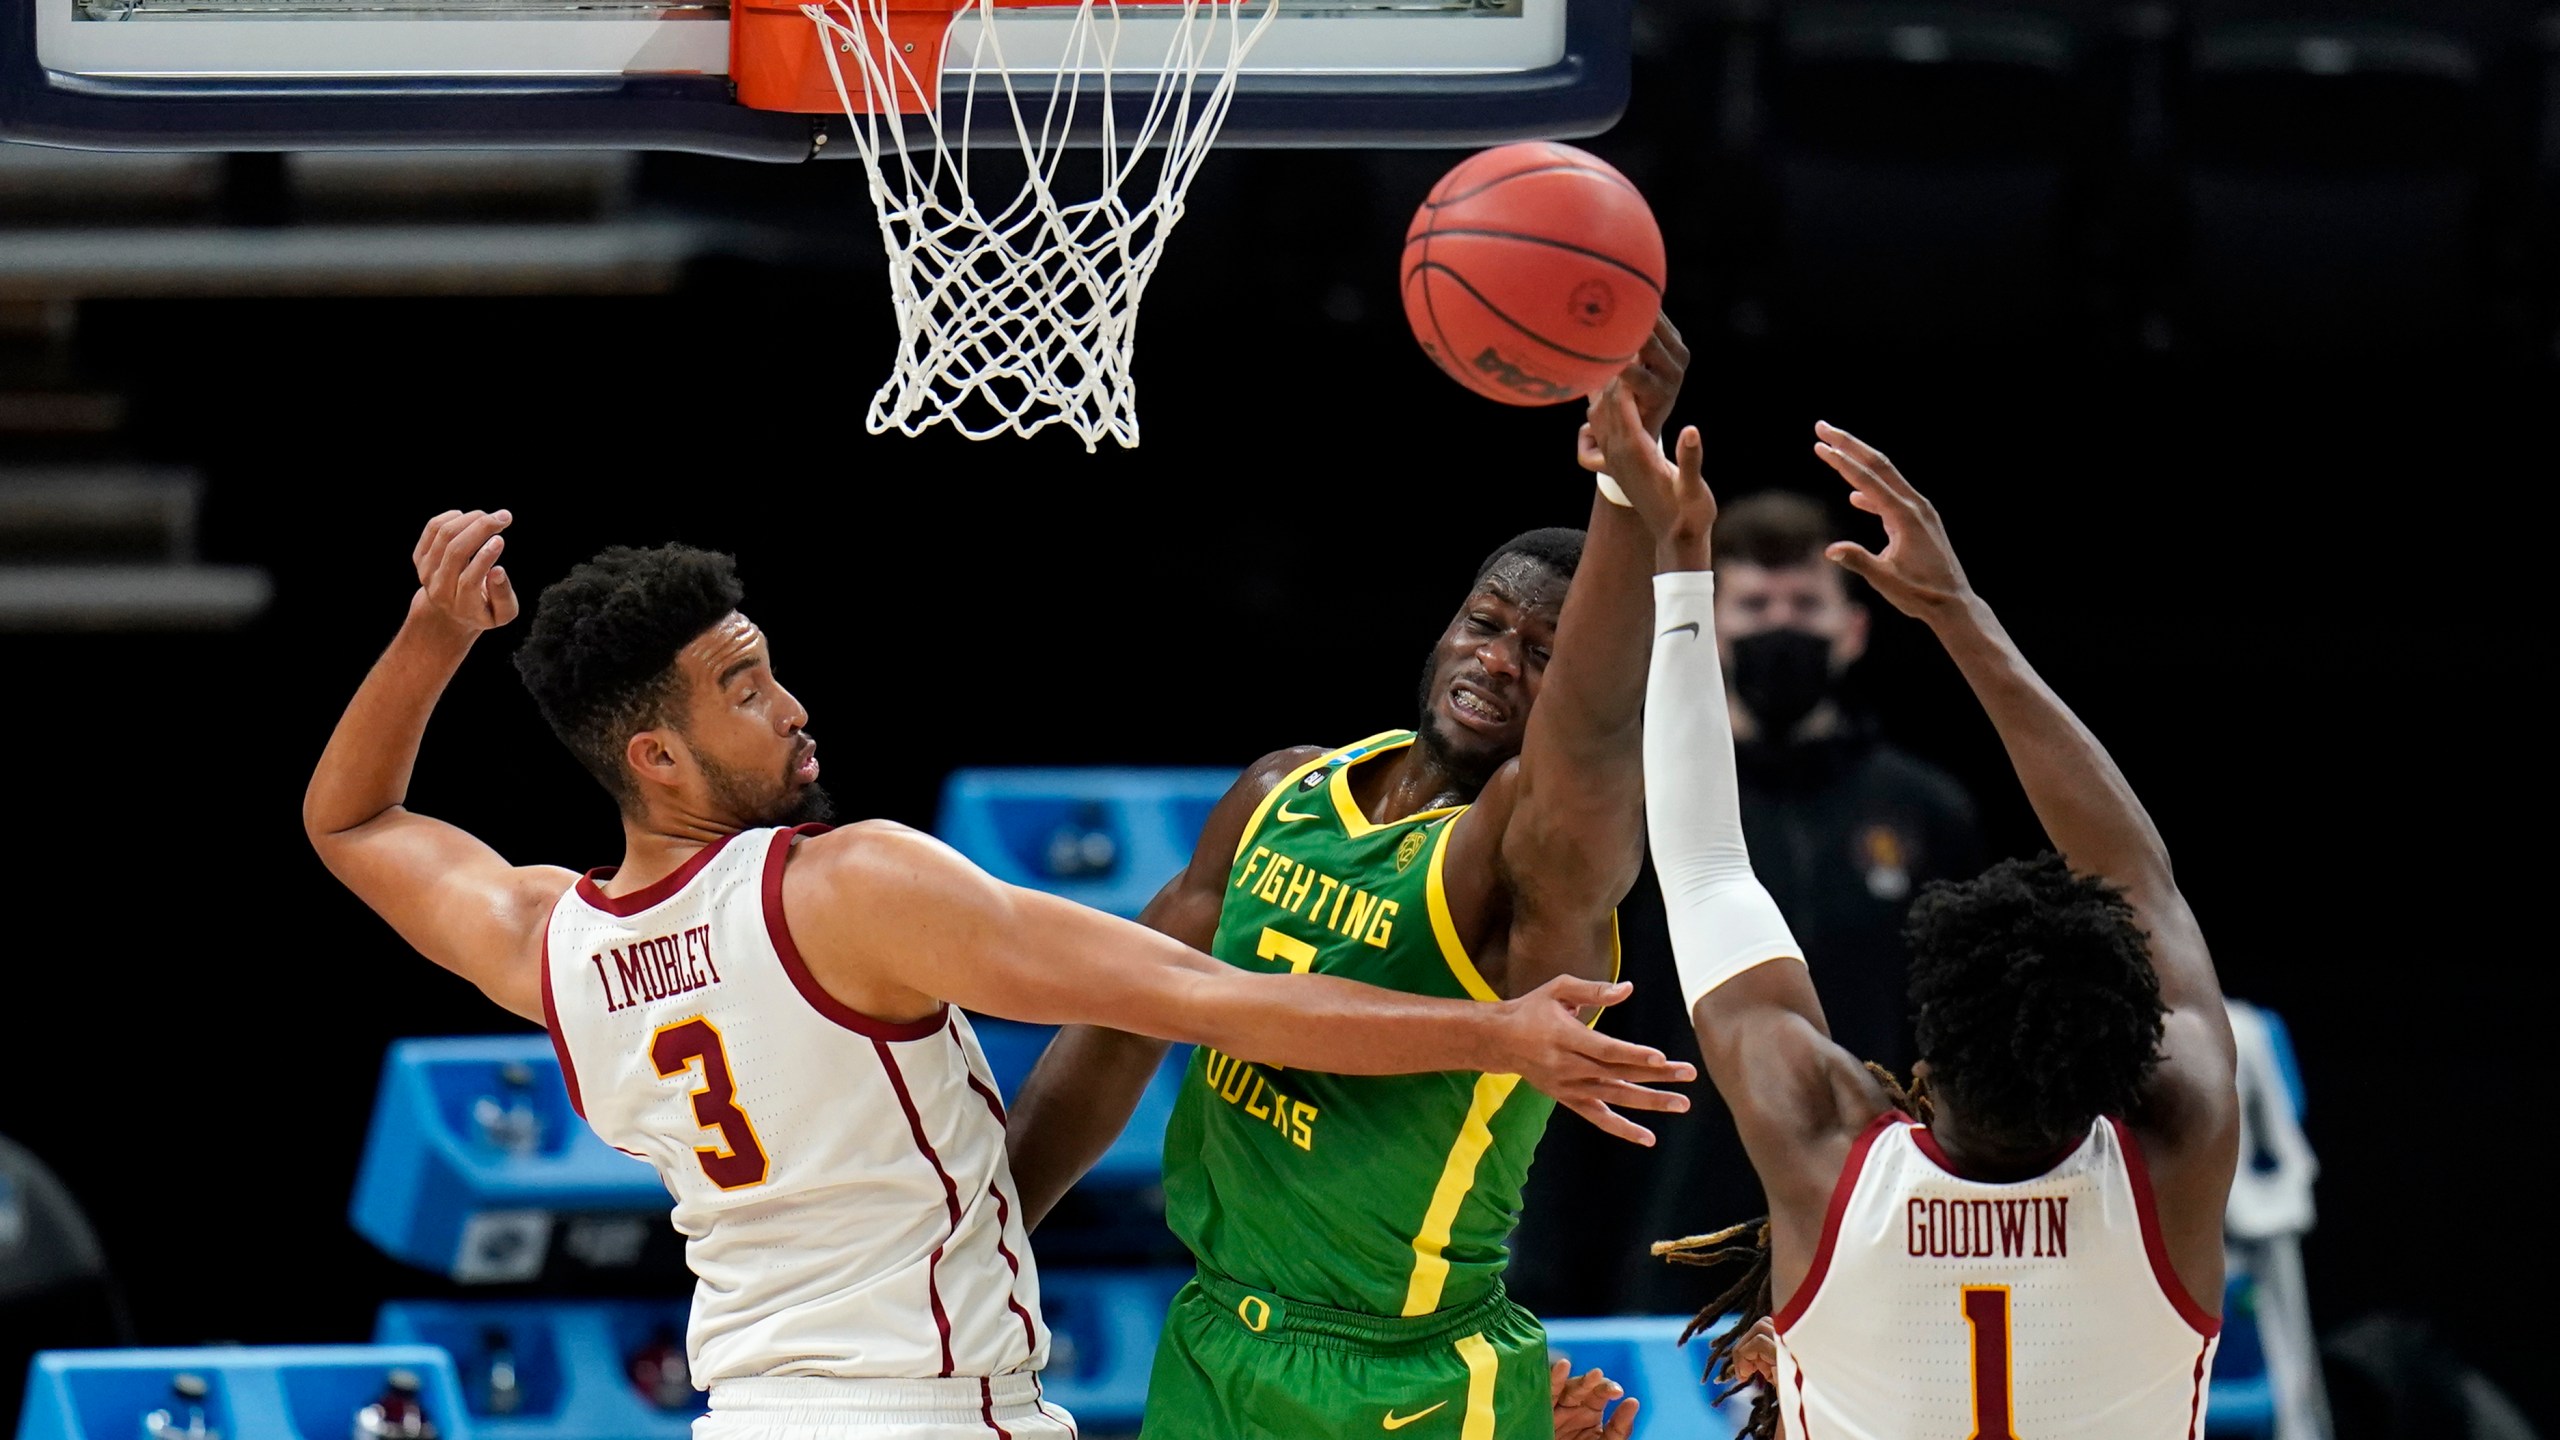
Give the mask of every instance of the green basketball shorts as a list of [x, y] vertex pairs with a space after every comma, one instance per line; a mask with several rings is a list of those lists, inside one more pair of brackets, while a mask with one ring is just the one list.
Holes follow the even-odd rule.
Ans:
[[1553, 1431], [1545, 1334], [1536, 1318], [1511, 1302], [1501, 1287], [1464, 1308], [1411, 1318], [1378, 1317], [1291, 1302], [1204, 1271], [1174, 1297], [1155, 1358], [1143, 1431], [1146, 1440], [1337, 1440], [1394, 1435], [1400, 1440], [1551, 1440]]

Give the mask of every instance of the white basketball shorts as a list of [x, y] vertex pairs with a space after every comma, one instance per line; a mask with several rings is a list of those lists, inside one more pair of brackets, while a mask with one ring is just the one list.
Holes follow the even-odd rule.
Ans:
[[693, 1424], [693, 1440], [1076, 1440], [1076, 1422], [1063, 1408], [1042, 1400], [1036, 1373], [1003, 1376], [884, 1380], [813, 1377], [775, 1377], [723, 1381], [712, 1387], [709, 1412]]

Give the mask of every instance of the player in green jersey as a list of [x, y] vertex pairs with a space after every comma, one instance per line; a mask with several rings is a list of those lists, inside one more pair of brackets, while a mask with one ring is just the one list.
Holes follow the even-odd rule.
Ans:
[[[1212, 812], [1191, 862], [1143, 911], [1141, 921], [1242, 968], [1339, 975], [1417, 994], [1498, 1002], [1562, 974], [1609, 980], [1617, 974], [1615, 907], [1633, 883], [1642, 855], [1641, 705], [1649, 659], [1653, 539], [1631, 509], [1595, 498], [1588, 531], [1534, 530], [1502, 546], [1482, 566], [1426, 663], [1418, 724], [1342, 746], [1284, 748], [1253, 764]], [[1406, 1440], [1548, 1440], [1561, 1410], [1538, 1321], [1508, 1300], [1500, 1281], [1530, 1159], [1554, 1103], [1505, 1075], [1444, 1072], [1379, 1079], [1288, 1070], [1204, 1048], [1196, 1051], [1165, 1144], [1167, 1218], [1201, 1267], [1172, 1305], [1151, 1380], [1146, 1433], [1167, 1440], [1275, 1440], [1407, 1431]], [[1035, 1223], [1116, 1136], [1165, 1051], [1163, 1042], [1080, 1026], [1061, 1033], [1012, 1108], [1007, 1142], [1024, 1206]], [[1688, 356], [1667, 320], [1620, 381], [1657, 431], [1668, 417]], [[1576, 1103], [1595, 1125], [1644, 1144], [1652, 1137], [1627, 1118]]]

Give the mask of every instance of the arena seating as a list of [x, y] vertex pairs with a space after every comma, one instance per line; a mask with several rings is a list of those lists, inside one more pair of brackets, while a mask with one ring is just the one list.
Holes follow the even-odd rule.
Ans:
[[[661, 1407], [646, 1399], [629, 1377], [631, 1359], [655, 1343], [680, 1343], [689, 1303], [678, 1298], [652, 1300], [396, 1301], [384, 1305], [376, 1320], [377, 1343], [430, 1345], [451, 1356], [476, 1433], [485, 1440], [684, 1440], [702, 1407], [688, 1385], [677, 1406]], [[493, 1376], [503, 1365], [507, 1378], [493, 1386]], [[497, 1387], [513, 1390], [501, 1400], [493, 1392]]]
[[1873, 335], [1878, 315], [1894, 315], [1897, 329], [1944, 344], [1997, 335], [2024, 343], [2067, 332], [2075, 323], [2087, 281], [2070, 264], [2083, 248], [2084, 187], [2101, 172], [2102, 108], [2094, 104], [2099, 48], [2079, 17], [2043, 9], [1901, 4], [1802, 4], [1784, 8], [1765, 52], [1770, 142], [1766, 159], [1775, 207], [1771, 252], [1782, 259], [1771, 279], [1774, 325], [1803, 339]]
[[420, 1402], [446, 1440], [478, 1440], [471, 1418], [462, 1404], [452, 1362], [441, 1349], [423, 1345], [230, 1347], [45, 1352], [35, 1362], [16, 1440], [127, 1440], [140, 1433], [144, 1415], [172, 1404], [173, 1383], [180, 1374], [200, 1377], [207, 1387], [203, 1402], [207, 1427], [227, 1437], [257, 1437], [261, 1440], [339, 1440], [350, 1433], [358, 1411], [381, 1395], [393, 1370], [406, 1370], [418, 1378]]
[[554, 1217], [562, 1215], [644, 1217], [657, 1229], [670, 1201], [649, 1166], [611, 1148], [575, 1117], [547, 1037], [529, 1035], [398, 1041], [386, 1057], [349, 1216], [358, 1232], [394, 1258], [469, 1283], [530, 1280], [548, 1264]]
[[953, 772], [945, 784], [935, 830], [940, 837], [999, 879], [1051, 893], [1123, 916], [1133, 916], [1186, 861], [1212, 807], [1236, 777], [1230, 769], [966, 769]]
[[1647, 117], [1696, 138], [1685, 150], [1655, 145], [1620, 156], [1648, 191], [1669, 194], [1682, 254], [1713, 260], [1689, 290], [1731, 291], [1726, 322], [1738, 334], [1790, 344], [1949, 348], [2046, 344], [2218, 353], [2304, 347], [2351, 353], [2491, 343], [2549, 350], [2560, 294], [2550, 264], [2560, 157], [2560, 24], [2530, 0], [2172, 0], [2118, 5], [2072, 0], [1713, 0], [1638, 33], [1644, 64], [1696, 94], [1674, 113]]

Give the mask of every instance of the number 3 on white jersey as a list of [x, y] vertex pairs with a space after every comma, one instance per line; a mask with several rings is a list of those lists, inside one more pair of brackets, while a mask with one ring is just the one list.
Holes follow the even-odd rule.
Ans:
[[691, 1091], [693, 1114], [701, 1128], [718, 1133], [719, 1145], [694, 1147], [704, 1175], [723, 1191], [741, 1189], [765, 1182], [771, 1165], [750, 1118], [736, 1102], [734, 1083], [723, 1036], [707, 1019], [699, 1016], [661, 1026], [653, 1033], [648, 1052], [660, 1078], [671, 1078], [700, 1067], [702, 1082]]

